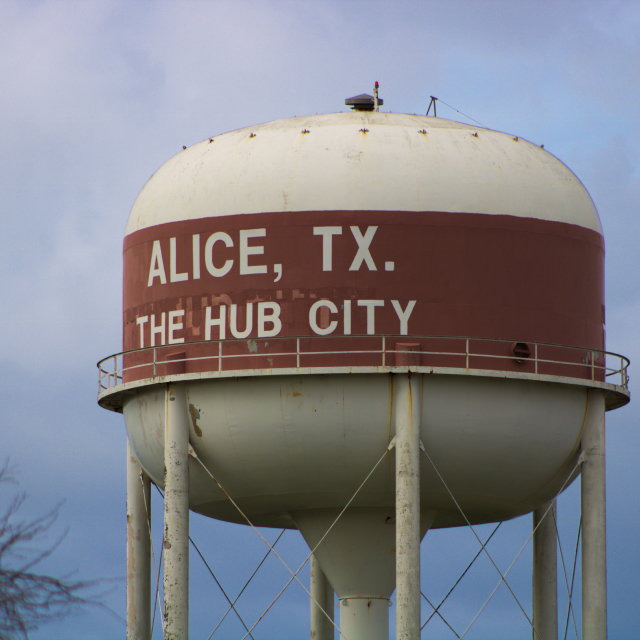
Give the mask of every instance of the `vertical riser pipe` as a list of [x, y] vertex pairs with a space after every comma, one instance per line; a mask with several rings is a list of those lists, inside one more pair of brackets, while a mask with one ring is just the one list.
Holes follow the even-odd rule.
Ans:
[[345, 598], [340, 601], [340, 640], [389, 640], [389, 600], [385, 598]]
[[394, 377], [395, 392], [396, 461], [396, 640], [420, 640], [420, 514], [420, 424], [421, 402], [421, 376], [417, 374], [401, 374]]
[[150, 529], [150, 479], [143, 471], [127, 439], [127, 590], [126, 594], [127, 640], [150, 640], [151, 586]]
[[186, 402], [183, 390], [178, 385], [168, 384], [166, 394], [165, 453], [164, 552], [165, 556], [164, 575], [164, 616], [165, 620], [164, 635], [165, 640], [188, 640], [189, 566], [189, 484], [188, 461], [189, 433]]

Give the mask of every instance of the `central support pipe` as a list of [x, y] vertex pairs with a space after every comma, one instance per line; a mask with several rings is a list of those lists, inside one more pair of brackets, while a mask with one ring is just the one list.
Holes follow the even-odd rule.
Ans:
[[558, 640], [557, 585], [557, 564], [556, 503], [554, 499], [553, 503], [546, 503], [533, 512], [533, 526], [535, 530], [533, 537], [533, 580], [532, 580], [534, 640]]
[[352, 597], [340, 599], [340, 640], [389, 640], [389, 610], [390, 600], [383, 598]]
[[582, 450], [584, 457], [581, 473], [581, 502], [583, 535], [582, 542], [582, 628], [583, 640], [606, 640], [607, 634], [606, 539], [605, 453], [605, 412], [604, 395], [601, 390], [593, 389], [588, 391], [588, 404], [582, 443]]
[[188, 460], [189, 436], [188, 415], [184, 391], [178, 384], [167, 384], [166, 395], [165, 446], [164, 452], [165, 470], [164, 520], [164, 552], [165, 556], [164, 575], [164, 640], [188, 640], [189, 568], [189, 483]]
[[333, 640], [334, 636], [334, 626], [332, 622], [334, 619], [334, 592], [333, 588], [327, 579], [315, 556], [311, 556], [311, 577], [310, 581], [311, 603], [311, 623], [310, 636], [311, 640]]
[[396, 375], [394, 379], [395, 396], [394, 400], [395, 412], [396, 490], [396, 640], [419, 640], [420, 636], [420, 480], [420, 426], [422, 379], [420, 374], [408, 374]]
[[150, 479], [142, 469], [127, 438], [127, 587], [126, 594], [127, 640], [150, 640], [151, 592], [150, 523]]

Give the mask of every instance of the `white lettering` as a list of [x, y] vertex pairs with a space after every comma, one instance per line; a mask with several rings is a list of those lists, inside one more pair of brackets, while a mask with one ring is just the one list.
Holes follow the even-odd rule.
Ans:
[[177, 273], [177, 239], [174, 237], [170, 239], [170, 282], [179, 282], [188, 280], [188, 272]]
[[200, 234], [194, 234], [192, 240], [192, 249], [193, 271], [193, 279], [200, 279]]
[[314, 227], [313, 232], [315, 236], [319, 235], [323, 236], [323, 271], [332, 271], [332, 235], [342, 235], [342, 227], [332, 226], [328, 226], [324, 227]]
[[331, 313], [337, 313], [338, 310], [335, 304], [329, 300], [319, 300], [311, 306], [309, 313], [309, 320], [310, 326], [315, 333], [319, 335], [327, 335], [331, 333], [336, 329], [338, 323], [335, 319], [329, 323], [328, 327], [323, 329], [318, 325], [317, 318], [317, 312], [322, 307], [328, 307]]
[[376, 226], [369, 226], [363, 237], [358, 226], [350, 226], [351, 230], [358, 245], [358, 250], [350, 267], [349, 271], [358, 271], [363, 261], [366, 263], [370, 271], [376, 271], [377, 269], [369, 251], [369, 246], [378, 227]]
[[184, 338], [174, 338], [174, 331], [178, 331], [183, 329], [183, 322], [176, 322], [177, 318], [184, 316], [185, 310], [176, 310], [174, 311], [170, 311], [168, 315], [169, 316], [168, 325], [168, 344], [176, 344], [184, 342]]
[[[258, 337], [272, 337], [278, 335], [281, 330], [282, 326], [280, 318], [280, 305], [275, 302], [259, 302], [257, 311]], [[268, 331], [265, 327], [266, 323], [273, 323], [273, 328]], [[267, 314], [268, 309], [272, 313]]]
[[140, 328], [140, 348], [144, 348], [144, 325], [148, 320], [149, 316], [145, 316], [143, 317], [138, 317], [136, 321]]
[[400, 321], [400, 335], [408, 335], [408, 321], [411, 314], [415, 306], [416, 302], [415, 300], [409, 301], [405, 310], [403, 311], [399, 301], [395, 300], [391, 301], [393, 307], [397, 314]]
[[161, 284], [166, 284], [167, 282], [166, 276], [163, 263], [160, 241], [156, 239], [153, 244], [150, 268], [148, 282], [148, 287], [152, 287], [154, 278], [159, 276]]
[[263, 274], [267, 273], [267, 265], [249, 265], [248, 260], [250, 255], [260, 255], [264, 254], [264, 246], [249, 246], [247, 241], [251, 238], [263, 237], [266, 236], [266, 229], [248, 229], [239, 231], [240, 239], [240, 275]]
[[367, 334], [370, 335], [375, 334], [375, 308], [384, 306], [384, 300], [358, 300], [358, 306], [365, 306], [367, 309]]
[[220, 312], [218, 319], [212, 319], [212, 307], [206, 307], [205, 330], [205, 340], [211, 340], [211, 329], [214, 325], [219, 327], [219, 339], [224, 340], [226, 336], [226, 305], [219, 305]]
[[222, 241], [226, 247], [233, 247], [233, 242], [230, 236], [224, 232], [214, 232], [207, 240], [205, 247], [205, 264], [208, 271], [213, 277], [222, 277], [228, 273], [231, 269], [234, 261], [231, 259], [227, 260], [221, 268], [216, 268], [213, 263], [213, 250], [214, 244], [218, 241]]
[[156, 327], [155, 322], [155, 315], [151, 315], [151, 347], [156, 346], [155, 339], [156, 334], [160, 334], [161, 345], [165, 345], [165, 312], [161, 312], [161, 322], [160, 326]]
[[230, 329], [233, 336], [240, 339], [248, 337], [253, 329], [253, 303], [248, 303], [246, 306], [246, 323], [245, 330], [241, 332], [237, 328], [237, 304], [231, 304], [230, 315]]
[[351, 335], [351, 300], [344, 300], [344, 316], [343, 320], [344, 324], [344, 335]]

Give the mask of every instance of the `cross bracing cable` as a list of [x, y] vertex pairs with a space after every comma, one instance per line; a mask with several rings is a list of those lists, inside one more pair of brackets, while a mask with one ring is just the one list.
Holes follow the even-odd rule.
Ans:
[[[559, 532], [558, 530], [555, 509], [551, 510], [554, 520], [554, 525], [556, 533], [557, 542], [560, 554], [568, 597], [569, 598], [568, 613], [572, 615], [576, 632], [576, 639], [577, 637], [577, 624], [575, 618], [575, 613], [572, 604], [572, 592], [570, 588], [567, 573]], [[574, 570], [575, 572], [575, 565]]]
[[[235, 601], [232, 604], [229, 597], [201, 552], [198, 547], [193, 540], [191, 536], [189, 536], [189, 540], [202, 560], [208, 570], [216, 583], [229, 603], [231, 608], [236, 614], [238, 618], [247, 631], [247, 627], [239, 612], [237, 610], [234, 605]], [[164, 499], [164, 494], [157, 485], [154, 485], [159, 493]]]
[[[153, 628], [155, 620], [156, 606], [159, 606], [162, 613], [162, 604], [159, 599], [159, 573], [162, 560], [163, 546], [161, 546], [160, 565], [156, 569], [156, 562], [151, 529], [151, 522], [149, 509], [147, 504], [146, 493], [144, 483], [143, 471], [141, 471], [139, 475], [142, 487], [142, 492], [145, 506], [151, 551], [154, 567], [154, 574], [156, 581], [156, 592], [154, 600], [154, 607], [151, 625], [150, 636], [153, 637]], [[164, 636], [164, 625], [163, 614], [161, 614], [161, 622]]]
[[[193, 447], [189, 447], [189, 454], [196, 459], [246, 521], [252, 529], [253, 529], [292, 576], [276, 597], [270, 604], [260, 617], [249, 630], [249, 632], [253, 630], [288, 587], [294, 579], [296, 580], [313, 601], [320, 609], [331, 623], [338, 631], [342, 639], [344, 636], [335, 623], [306, 587], [297, 576], [300, 571], [305, 565], [319, 546], [323, 541], [355, 498], [390, 450], [395, 446], [395, 438], [387, 448], [344, 507], [334, 521], [303, 562], [295, 573], [289, 567], [268, 542], [226, 490], [225, 490], [217, 479], [198, 457]], [[245, 634], [241, 640], [245, 640], [248, 634]]]
[[[582, 525], [582, 518], [581, 516], [579, 525], [574, 558], [572, 576], [570, 592], [570, 601], [569, 605], [571, 608], [567, 613], [567, 619], [566, 623], [564, 636], [564, 640], [566, 640], [568, 631], [569, 621], [570, 615], [570, 611], [573, 612], [571, 601], [573, 593], [574, 583], [577, 565], [577, 560], [580, 542], [581, 531]], [[574, 616], [574, 621], [576, 636], [576, 640], [579, 640], [577, 626], [575, 623], [575, 614]]]
[[[269, 549], [260, 562], [257, 567], [254, 571], [234, 600], [231, 606], [227, 610], [217, 625], [207, 639], [210, 640], [216, 632], [227, 616], [232, 609], [235, 604], [241, 596], [261, 567], [271, 553], [271, 550]], [[275, 541], [272, 546], [274, 547], [278, 542], [284, 533], [286, 529], [283, 529]]]
[[[421, 590], [421, 594], [434, 609], [433, 613], [429, 617], [421, 627], [421, 631], [425, 628], [434, 615], [438, 614], [440, 618], [444, 619], [439, 613], [440, 608], [448, 598], [481, 554], [483, 550], [482, 547], [477, 553], [457, 580], [439, 604], [435, 607], [430, 603], [425, 594]], [[501, 526], [502, 522], [499, 522], [487, 539], [484, 544], [486, 546], [493, 536]]]
[[209, 571], [218, 586], [229, 603], [231, 608], [233, 609], [246, 631], [248, 636], [255, 640], [249, 629], [232, 602], [224, 589], [213, 572], [206, 560], [193, 540], [190, 535], [189, 539], [191, 543], [196, 550], [206, 567]]
[[[438, 609], [440, 605], [436, 608], [421, 590], [421, 595], [434, 610], [434, 611], [429, 619], [430, 620], [433, 615], [438, 615], [439, 617], [451, 631], [455, 634], [458, 639], [460, 636], [444, 617], [439, 613]], [[421, 627], [420, 632], [423, 629], [427, 622]]]
[[[551, 508], [553, 499], [544, 514], [525, 542], [513, 561], [481, 608], [460, 638], [463, 638], [477, 619], [492, 598], [503, 581], [508, 586], [505, 578], [513, 567], [533, 536]], [[583, 457], [581, 454], [575, 466], [554, 498], [555, 499], [564, 489], [578, 467], [583, 461]], [[522, 606], [514, 595], [516, 601], [520, 607], [528, 621], [535, 635], [540, 639], [540, 636], [533, 623], [524, 611]]]
[[[524, 615], [533, 629], [536, 635], [540, 636], [535, 630], [533, 623], [525, 611], [523, 607], [505, 578], [506, 574], [504, 576], [481, 540], [454, 496], [433, 462], [427, 452], [425, 448], [421, 448], [421, 449], [427, 458], [452, 499], [469, 527], [480, 544], [483, 550], [501, 577], [501, 580], [498, 586], [503, 582], [504, 582], [510, 592]], [[463, 637], [470, 627], [468, 627], [461, 637]], [[476, 620], [474, 619], [471, 624]]]

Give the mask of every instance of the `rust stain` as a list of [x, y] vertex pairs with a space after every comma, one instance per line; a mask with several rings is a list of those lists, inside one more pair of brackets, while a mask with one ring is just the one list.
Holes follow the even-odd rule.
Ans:
[[293, 391], [292, 396], [294, 397], [298, 397], [302, 395], [302, 393], [297, 391]]
[[189, 411], [194, 429], [195, 432], [198, 437], [202, 437], [202, 431], [197, 424], [197, 420], [200, 419], [200, 412], [193, 404], [189, 404]]

